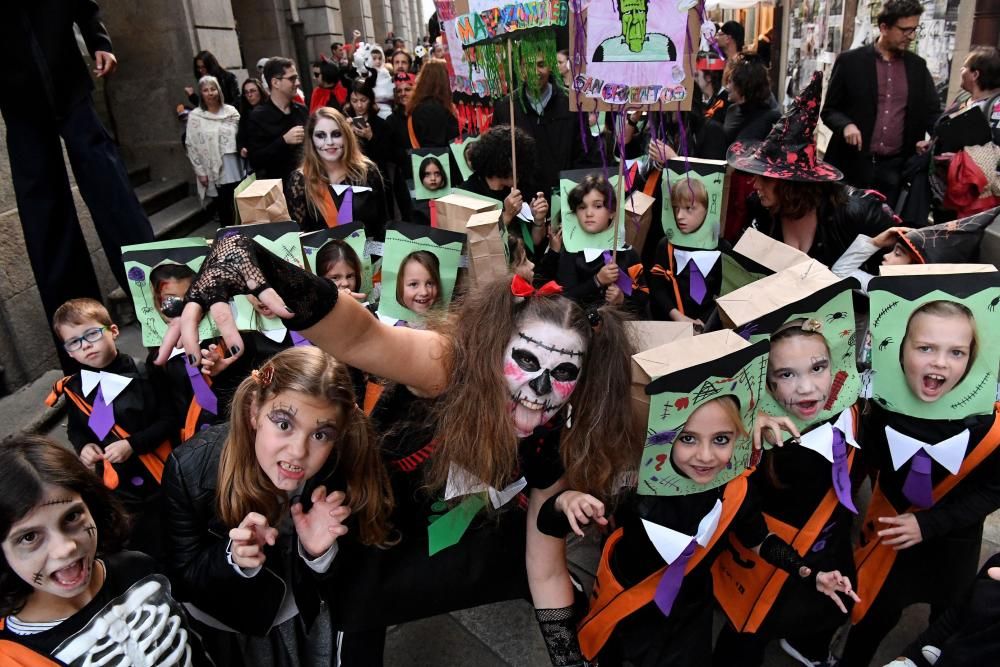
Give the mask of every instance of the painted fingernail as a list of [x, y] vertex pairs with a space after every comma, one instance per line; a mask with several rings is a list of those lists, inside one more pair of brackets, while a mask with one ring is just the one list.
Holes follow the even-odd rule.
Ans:
[[188, 354], [187, 357], [188, 362], [192, 365], [196, 364], [197, 360], [193, 354]]
[[238, 345], [234, 345], [230, 347], [230, 354], [235, 356], [236, 355], [241, 351], [241, 349]]
[[794, 445], [799, 445], [800, 443], [800, 439], [796, 437], [794, 437], [790, 439], [790, 443]]

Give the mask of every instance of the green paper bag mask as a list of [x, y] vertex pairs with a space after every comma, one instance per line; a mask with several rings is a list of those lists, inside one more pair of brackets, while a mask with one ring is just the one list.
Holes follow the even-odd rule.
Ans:
[[449, 147], [451, 151], [452, 155], [464, 181], [469, 179], [474, 171], [467, 157], [471, 152], [475, 143], [479, 141], [480, 136], [470, 136], [462, 140], [451, 143]]
[[[887, 410], [913, 417], [928, 419], [955, 419], [993, 413], [996, 396], [998, 365], [1000, 361], [1000, 338], [995, 333], [1000, 323], [1000, 272], [942, 275], [911, 275], [874, 278], [869, 285], [871, 334], [872, 340], [873, 399]], [[949, 355], [967, 341], [969, 318], [964, 309], [971, 313], [974, 324], [975, 351], [971, 363], [954, 364], [951, 357], [944, 365], [931, 365], [930, 357], [940, 350]], [[937, 398], [923, 400], [913, 391], [904, 371], [904, 366], [909, 369], [916, 385], [922, 388], [926, 373], [947, 378], [940, 387], [931, 379], [930, 386]], [[917, 316], [915, 312], [933, 302], [951, 302], [929, 315]], [[926, 351], [918, 350], [918, 343], [925, 343]], [[956, 368], [966, 368], [965, 373], [959, 373]]]
[[[600, 175], [591, 170], [574, 170], [560, 172], [560, 187], [559, 198], [561, 209], [561, 224], [563, 231], [563, 243], [567, 252], [579, 252], [586, 249], [614, 250], [615, 226], [610, 224], [607, 230], [595, 233], [589, 233], [583, 230], [579, 223], [575, 212], [569, 209], [569, 193], [588, 175]], [[619, 204], [614, 216], [618, 229], [618, 237], [619, 250], [625, 243], [625, 207]], [[616, 199], [618, 194], [618, 176], [614, 175], [609, 181]]]
[[[723, 161], [690, 159], [670, 159], [661, 181], [662, 197], [662, 224], [664, 232], [670, 243], [680, 248], [713, 250], [717, 248], [725, 199], [727, 162]], [[703, 211], [703, 223], [686, 232], [679, 230], [673, 206], [676, 199], [678, 203], [693, 205], [692, 215]]]
[[[157, 269], [169, 265], [188, 267], [176, 273], [189, 274], [193, 280], [210, 250], [207, 241], [202, 238], [187, 238], [167, 241], [159, 241], [122, 247], [122, 258], [136, 315], [141, 328], [144, 347], [156, 347], [161, 344], [168, 327], [160, 312], [161, 303], [156, 296], [157, 291], [152, 281], [157, 278]], [[218, 330], [210, 317], [204, 317], [199, 326], [199, 340], [205, 340], [218, 335]]]
[[[411, 162], [414, 186], [414, 198], [419, 201], [438, 198], [449, 194], [453, 185], [451, 181], [449, 148], [414, 149], [411, 154]], [[430, 189], [425, 182], [429, 171], [432, 172], [435, 168], [440, 174], [439, 180], [440, 184], [436, 189]]]
[[440, 308], [450, 303], [454, 289], [463, 246], [467, 235], [452, 231], [405, 223], [394, 223], [387, 227], [382, 264], [382, 291], [377, 314], [386, 318], [411, 322], [422, 322], [424, 317], [403, 305], [397, 298], [397, 285], [401, 279], [400, 273], [403, 264], [414, 252], [423, 251], [431, 253], [436, 259], [440, 281], [434, 308]]
[[[650, 399], [647, 437], [638, 474], [638, 491], [639, 495], [673, 496], [694, 494], [722, 486], [743, 473], [751, 460], [753, 423], [763, 387], [767, 361], [768, 342], [762, 341], [708, 361], [663, 376], [652, 381], [645, 390]], [[725, 396], [735, 397], [747, 435], [740, 436], [737, 432], [729, 465], [707, 484], [700, 484], [680, 473], [673, 464], [672, 451], [688, 420], [695, 411], [706, 403]], [[698, 342], [698, 336], [692, 341], [677, 342], [678, 352]], [[701, 335], [722, 338], [733, 334], [725, 331]]]
[[373, 277], [371, 255], [367, 248], [367, 240], [363, 223], [350, 223], [331, 228], [308, 233], [301, 235], [300, 240], [307, 267], [311, 272], [318, 274], [318, 264], [323, 258], [322, 249], [328, 245], [334, 240], [342, 241], [356, 254], [361, 266], [361, 273], [358, 277], [358, 291], [367, 295], [371, 293]]
[[[812, 417], [804, 418], [785, 407], [772, 391], [782, 391], [765, 377], [765, 390], [759, 405], [760, 410], [770, 415], [789, 417], [800, 431], [834, 418], [857, 401], [860, 389], [860, 378], [857, 372], [855, 316], [852, 291], [858, 284], [852, 279], [846, 279], [741, 326], [736, 332], [754, 342], [769, 339], [772, 334], [788, 322], [815, 321], [820, 323], [821, 329], [816, 334], [821, 335], [825, 343], [825, 352], [829, 352], [828, 365], [829, 389], [823, 393], [823, 399], [818, 412]], [[770, 356], [787, 344], [787, 338], [772, 342]], [[796, 332], [791, 337], [801, 337]], [[811, 338], [814, 334], [805, 334]]]

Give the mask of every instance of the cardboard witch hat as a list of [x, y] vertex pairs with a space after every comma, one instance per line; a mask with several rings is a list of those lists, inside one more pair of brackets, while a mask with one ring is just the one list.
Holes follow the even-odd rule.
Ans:
[[919, 263], [925, 264], [940, 263], [967, 263], [976, 261], [979, 248], [985, 229], [995, 221], [1000, 220], [1000, 206], [965, 218], [918, 229], [914, 229], [904, 234], [898, 234], [900, 240], [914, 255]]
[[726, 160], [736, 169], [745, 172], [783, 180], [810, 182], [840, 181], [843, 177], [842, 171], [816, 157], [815, 131], [819, 114], [822, 89], [822, 74], [816, 71], [810, 83], [793, 102], [788, 111], [775, 123], [767, 137], [762, 141], [733, 142], [729, 149]]

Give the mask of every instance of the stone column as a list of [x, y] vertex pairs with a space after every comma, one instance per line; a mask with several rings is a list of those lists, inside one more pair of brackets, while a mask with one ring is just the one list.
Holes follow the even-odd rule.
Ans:
[[344, 30], [348, 41], [353, 41], [353, 30], [359, 30], [362, 34], [362, 38], [369, 43], [378, 43], [375, 32], [371, 2], [367, 0], [342, 0], [341, 7]]
[[[347, 42], [351, 41], [350, 31], [352, 27], [344, 25], [344, 18], [339, 0], [299, 0], [299, 15], [304, 27], [307, 50], [311, 58], [317, 58], [322, 54], [329, 56], [331, 41]], [[300, 72], [305, 70], [309, 63], [299, 65]]]
[[412, 53], [414, 44], [410, 30], [410, 23], [409, 12], [407, 8], [404, 4], [404, 0], [396, 0], [390, 3], [391, 8], [392, 22], [396, 36], [404, 39], [408, 50]]
[[394, 31], [391, 7], [387, 0], [373, 0], [371, 9], [375, 35], [371, 41], [379, 45], [384, 45], [384, 41], [388, 32]]
[[[256, 75], [256, 64], [259, 59], [279, 56], [295, 58], [295, 51], [288, 22], [287, 0], [231, 0], [232, 9], [236, 22], [240, 46], [246, 69]], [[299, 69], [305, 69], [307, 63]]]

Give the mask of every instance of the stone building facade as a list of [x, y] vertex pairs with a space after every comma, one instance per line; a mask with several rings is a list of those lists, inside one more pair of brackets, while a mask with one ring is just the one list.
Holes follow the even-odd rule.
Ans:
[[[181, 141], [175, 106], [185, 101], [183, 88], [192, 84], [192, 55], [201, 50], [210, 50], [224, 67], [236, 72], [241, 83], [260, 58], [281, 55], [302, 61], [328, 54], [331, 41], [349, 42], [356, 28], [366, 41], [382, 44], [389, 31], [404, 39], [409, 48], [426, 33], [427, 20], [421, 0], [149, 0], [99, 0], [104, 20], [113, 41], [120, 68], [95, 95], [97, 105], [117, 139], [128, 166], [147, 165], [153, 182], [194, 181]], [[58, 365], [32, 273], [26, 258], [4, 141], [0, 146], [0, 270], [0, 396], [14, 390]], [[77, 209], [90, 245], [92, 259], [106, 294], [116, 288], [84, 204], [76, 193]], [[299, 62], [299, 72], [308, 78], [308, 62]]]

